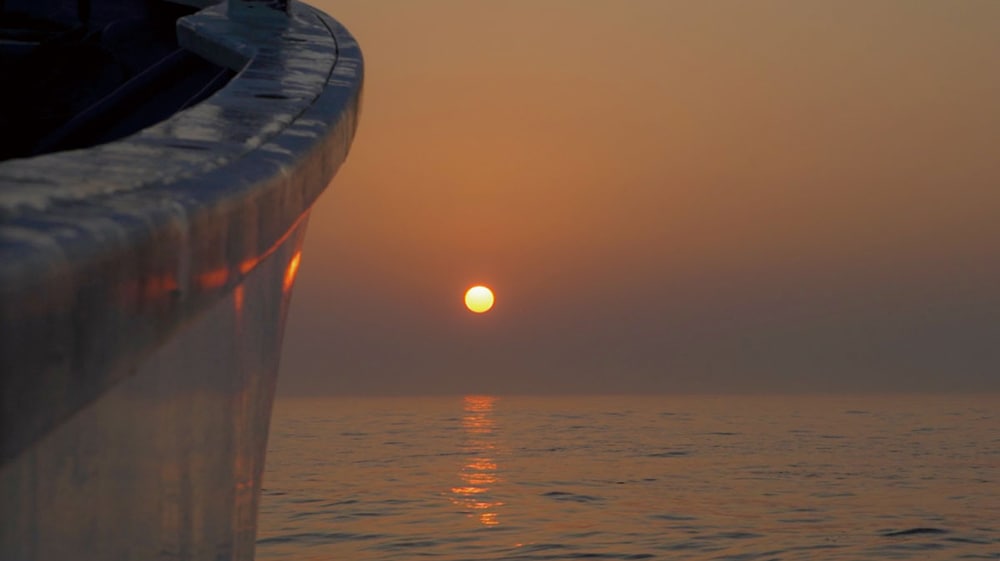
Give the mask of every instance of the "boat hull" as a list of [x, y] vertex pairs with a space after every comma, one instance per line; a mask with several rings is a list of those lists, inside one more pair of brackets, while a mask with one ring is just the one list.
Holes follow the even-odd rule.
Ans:
[[285, 10], [272, 10], [264, 4], [243, 11], [215, 5], [178, 21], [179, 45], [237, 74], [230, 83], [202, 102], [127, 138], [88, 148], [0, 162], [0, 554], [2, 561], [143, 560], [245, 561], [253, 557], [256, 514], [285, 316], [298, 267], [309, 211], [347, 156], [358, 121], [363, 77], [362, 55], [352, 36], [334, 20], [296, 1]]
[[287, 239], [238, 285], [139, 364], [134, 373], [96, 399], [0, 469], [0, 493], [4, 498], [0, 551], [4, 560], [114, 559], [173, 560], [177, 559], [218, 560], [252, 559], [257, 509], [284, 322], [307, 221], [301, 220]]

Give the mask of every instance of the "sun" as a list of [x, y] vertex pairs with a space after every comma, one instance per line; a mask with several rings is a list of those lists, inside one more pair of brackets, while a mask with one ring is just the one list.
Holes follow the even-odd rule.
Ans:
[[484, 313], [488, 311], [493, 307], [494, 301], [494, 293], [487, 287], [482, 285], [478, 285], [470, 288], [466, 291], [464, 299], [466, 307], [471, 311], [475, 313]]

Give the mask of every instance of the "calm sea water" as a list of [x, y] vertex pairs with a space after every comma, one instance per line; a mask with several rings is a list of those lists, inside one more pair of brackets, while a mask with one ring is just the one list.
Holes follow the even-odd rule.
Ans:
[[817, 559], [1000, 559], [1000, 398], [848, 397], [826, 398], [690, 397], [522, 398], [471, 396], [451, 398], [279, 400], [275, 408], [259, 523], [258, 559], [309, 560], [439, 559], [444, 560], [665, 559], [726, 560]]

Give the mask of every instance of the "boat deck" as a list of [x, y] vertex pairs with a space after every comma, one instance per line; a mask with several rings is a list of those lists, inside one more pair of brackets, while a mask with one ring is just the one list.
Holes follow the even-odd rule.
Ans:
[[195, 13], [195, 8], [164, 2], [150, 2], [130, 11], [106, 14], [99, 20], [64, 22], [36, 17], [6, 8], [0, 21], [0, 72], [4, 77], [4, 87], [0, 88], [0, 107], [9, 108], [0, 113], [0, 160], [92, 146], [125, 137], [165, 119], [177, 112], [201, 102], [225, 84], [235, 74], [232, 70], [215, 65], [177, 45], [176, 20]]

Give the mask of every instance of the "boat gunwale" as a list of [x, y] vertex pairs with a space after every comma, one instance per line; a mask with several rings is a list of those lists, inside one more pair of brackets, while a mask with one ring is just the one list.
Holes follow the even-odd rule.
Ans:
[[178, 330], [236, 287], [306, 215], [346, 157], [356, 129], [363, 78], [361, 50], [349, 32], [329, 16], [298, 2], [291, 4], [290, 17], [265, 12], [237, 18], [229, 17], [223, 3], [178, 20], [180, 44], [214, 62], [241, 66], [237, 77], [202, 103], [124, 139], [97, 146], [0, 163], [0, 332], [0, 430], [0, 466], [135, 370], [135, 365]]

